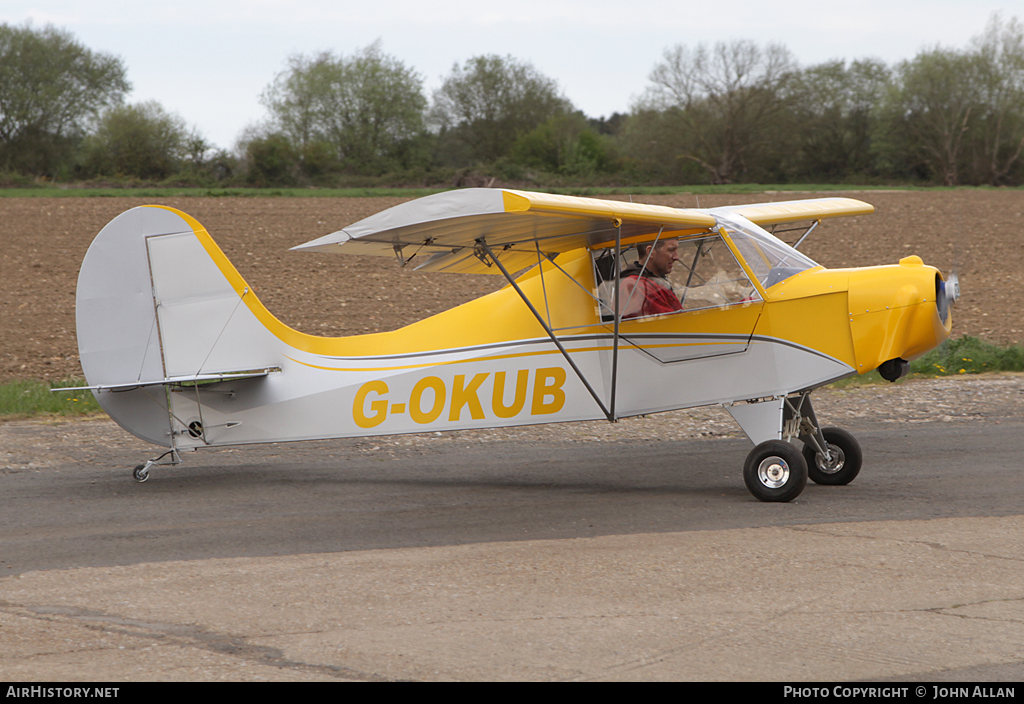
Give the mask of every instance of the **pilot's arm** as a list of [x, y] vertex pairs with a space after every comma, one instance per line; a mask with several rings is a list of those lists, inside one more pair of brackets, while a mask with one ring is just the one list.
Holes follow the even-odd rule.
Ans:
[[626, 319], [641, 316], [666, 314], [681, 311], [682, 307], [681, 301], [668, 281], [661, 278], [652, 280], [651, 278], [631, 276], [622, 280], [620, 287], [620, 305], [623, 311], [622, 318]]
[[619, 294], [620, 297], [619, 304], [622, 310], [621, 317], [624, 319], [636, 317], [642, 314], [643, 306], [646, 296], [645, 283], [641, 277], [632, 276], [621, 280]]

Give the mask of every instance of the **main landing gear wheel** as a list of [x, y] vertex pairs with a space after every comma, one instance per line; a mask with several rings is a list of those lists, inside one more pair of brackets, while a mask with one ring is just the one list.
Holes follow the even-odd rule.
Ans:
[[800, 495], [806, 485], [808, 474], [807, 465], [802, 454], [792, 444], [778, 440], [770, 440], [758, 444], [748, 455], [745, 463], [743, 475], [747, 488], [758, 500], [766, 502], [788, 502]]
[[859, 444], [852, 434], [842, 429], [834, 427], [824, 427], [822, 432], [831, 456], [827, 458], [811, 445], [804, 445], [803, 456], [807, 465], [809, 478], [816, 483], [822, 485], [846, 485], [856, 477], [861, 469], [863, 457]]

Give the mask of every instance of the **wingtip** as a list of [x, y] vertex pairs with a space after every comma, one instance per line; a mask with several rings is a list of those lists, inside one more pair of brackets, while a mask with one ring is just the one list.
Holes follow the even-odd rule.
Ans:
[[331, 245], [339, 246], [353, 238], [343, 230], [340, 230], [335, 232], [293, 247], [289, 248], [289, 251], [329, 251]]

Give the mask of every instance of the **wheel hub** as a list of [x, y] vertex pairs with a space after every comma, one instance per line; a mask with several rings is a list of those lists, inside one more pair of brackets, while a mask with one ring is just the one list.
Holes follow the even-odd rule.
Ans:
[[757, 474], [759, 480], [764, 486], [774, 489], [782, 487], [788, 482], [790, 474], [790, 469], [788, 463], [780, 457], [776, 456], [771, 456], [762, 460], [758, 467]]
[[845, 454], [841, 448], [836, 445], [829, 443], [827, 447], [830, 456], [827, 458], [821, 453], [815, 454], [815, 463], [817, 467], [822, 473], [829, 474], [835, 474], [842, 470], [845, 464]]

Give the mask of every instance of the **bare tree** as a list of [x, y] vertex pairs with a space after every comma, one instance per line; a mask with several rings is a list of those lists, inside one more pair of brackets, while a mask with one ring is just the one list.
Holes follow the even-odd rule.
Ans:
[[966, 143], [972, 120], [978, 118], [980, 97], [979, 64], [977, 57], [967, 52], [937, 48], [919, 53], [913, 60], [903, 62], [898, 66], [899, 89], [895, 99], [895, 119], [901, 123], [910, 149], [916, 150], [935, 176], [945, 185], [953, 186], [959, 184]]
[[784, 109], [779, 89], [796, 68], [789, 51], [780, 45], [769, 45], [763, 49], [751, 41], [742, 40], [716, 44], [712, 47], [702, 44], [693, 49], [680, 45], [665, 51], [663, 61], [656, 66], [649, 77], [653, 83], [635, 109], [674, 110], [684, 134], [685, 151], [677, 156], [697, 162], [705, 169], [713, 183], [728, 183], [743, 171], [749, 156], [772, 139], [773, 131], [768, 123]]
[[1020, 159], [1024, 145], [1024, 27], [1015, 17], [1004, 25], [999, 14], [995, 13], [991, 17], [985, 31], [972, 41], [972, 48], [978, 59], [977, 74], [981, 113], [979, 117], [979, 136], [983, 178], [991, 185], [1006, 184], [1008, 175]]
[[786, 101], [796, 120], [800, 155], [797, 172], [800, 177], [841, 179], [851, 174], [863, 174], [871, 169], [873, 159], [872, 140], [879, 106], [883, 103], [891, 87], [892, 73], [881, 60], [865, 59], [848, 64], [842, 60], [831, 61], [804, 69], [797, 73], [786, 89]]

